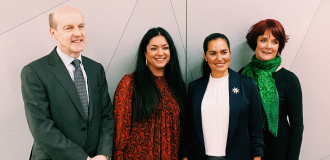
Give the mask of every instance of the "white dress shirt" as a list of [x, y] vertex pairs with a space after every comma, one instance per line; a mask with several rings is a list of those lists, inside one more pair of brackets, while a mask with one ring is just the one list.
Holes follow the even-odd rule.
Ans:
[[[74, 75], [75, 67], [72, 63], [74, 59], [75, 58], [73, 58], [62, 52], [59, 48], [58, 46], [56, 49], [56, 50], [59, 56], [63, 62], [69, 73], [72, 80], [73, 82], [74, 80]], [[86, 86], [87, 96], [88, 98], [89, 96], [88, 91], [88, 85], [86, 72], [85, 72], [81, 56], [81, 52], [79, 56], [77, 59], [79, 59], [81, 63], [80, 64], [81, 69], [82, 71]], [[89, 98], [88, 99], [88, 104], [89, 102]]]
[[206, 155], [213, 156], [226, 156], [226, 148], [228, 131], [229, 123], [229, 109], [230, 111], [229, 104], [229, 75], [221, 78], [214, 78], [210, 75], [209, 81], [202, 102], [201, 110], [202, 118], [202, 124], [203, 132], [205, 147]]

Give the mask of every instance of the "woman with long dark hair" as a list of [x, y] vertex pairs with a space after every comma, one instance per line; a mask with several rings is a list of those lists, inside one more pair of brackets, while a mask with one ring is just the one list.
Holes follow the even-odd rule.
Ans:
[[185, 122], [182, 146], [183, 159], [194, 160], [260, 160], [263, 155], [263, 142], [261, 114], [261, 108], [260, 97], [256, 86], [252, 78], [242, 76], [229, 68], [231, 57], [230, 44], [228, 39], [225, 35], [218, 33], [214, 33], [205, 38], [203, 45], [204, 53], [204, 58], [202, 66], [203, 76], [200, 78], [189, 83], [187, 99], [187, 124]]
[[182, 76], [179, 63], [178, 56], [173, 40], [167, 31], [162, 28], [159, 27], [151, 29], [145, 34], [140, 43], [137, 55], [136, 68], [132, 74], [125, 75], [118, 84], [114, 97], [114, 115], [115, 121], [114, 148], [113, 159], [117, 160], [130, 159], [179, 159], [179, 153], [181, 129], [180, 122], [184, 115], [185, 101], [185, 85]]
[[284, 29], [279, 21], [271, 19], [266, 19], [254, 24], [246, 35], [247, 43], [255, 53], [252, 58], [250, 63], [243, 69], [240, 70], [241, 74], [253, 78], [257, 85], [260, 93], [263, 109], [263, 121], [265, 149], [265, 160], [298, 160], [302, 141], [303, 127], [302, 93], [299, 80], [295, 74], [281, 66], [281, 53], [288, 39]]

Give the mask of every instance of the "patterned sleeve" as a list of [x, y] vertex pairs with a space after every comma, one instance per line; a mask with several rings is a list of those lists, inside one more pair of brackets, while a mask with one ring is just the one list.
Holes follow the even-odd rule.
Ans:
[[123, 154], [124, 150], [127, 145], [130, 135], [131, 126], [132, 108], [132, 101], [133, 89], [132, 82], [132, 74], [128, 75], [126, 75], [122, 78], [117, 87], [114, 96], [114, 103], [113, 101], [114, 113], [115, 128], [114, 137], [114, 148], [113, 159], [116, 160], [122, 160], [124, 159]]

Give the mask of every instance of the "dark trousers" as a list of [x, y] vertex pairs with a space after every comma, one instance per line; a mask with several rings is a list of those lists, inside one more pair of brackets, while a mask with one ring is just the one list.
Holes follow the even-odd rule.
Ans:
[[220, 156], [222, 157], [214, 156], [207, 156], [207, 160], [226, 160], [226, 156]]

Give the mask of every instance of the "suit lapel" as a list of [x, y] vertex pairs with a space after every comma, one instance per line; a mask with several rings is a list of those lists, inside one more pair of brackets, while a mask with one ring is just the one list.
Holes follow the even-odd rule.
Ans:
[[193, 115], [198, 136], [203, 146], [204, 146], [204, 142], [202, 125], [201, 108], [203, 98], [208, 84], [209, 79], [209, 75], [207, 76], [205, 76], [200, 79], [196, 87], [195, 94], [193, 98]]
[[[238, 120], [240, 111], [241, 101], [241, 96], [242, 92], [240, 86], [240, 79], [239, 74], [228, 68], [229, 72], [229, 103], [230, 109], [229, 120], [229, 124], [227, 140], [227, 148], [230, 143], [234, 135]], [[238, 93], [234, 93], [232, 89], [237, 88], [239, 92]]]
[[92, 67], [91, 67], [89, 62], [88, 64], [88, 61], [83, 55], [82, 57], [82, 61], [87, 77], [88, 90], [89, 100], [89, 119], [91, 119], [93, 111], [94, 97], [93, 98], [95, 91], [94, 89], [97, 87], [95, 85], [94, 87], [95, 77], [93, 73]]
[[51, 71], [59, 82], [61, 84], [68, 94], [73, 103], [81, 115], [83, 117], [84, 117], [84, 113], [83, 109], [81, 105], [80, 99], [74, 84], [69, 74], [67, 69], [58, 55], [56, 51], [56, 46], [49, 56], [49, 65], [51, 65], [50, 69]]

